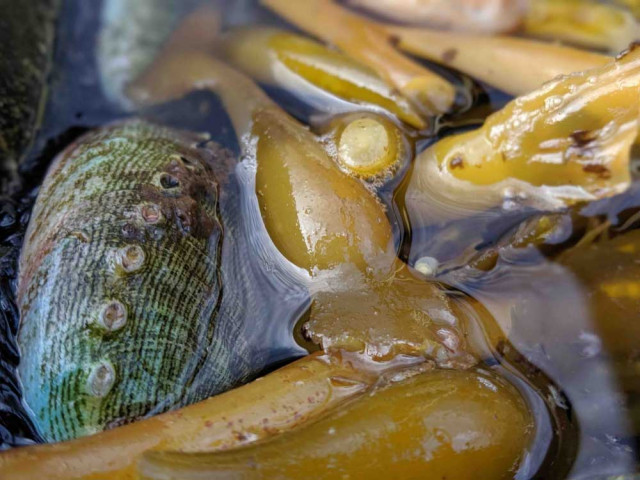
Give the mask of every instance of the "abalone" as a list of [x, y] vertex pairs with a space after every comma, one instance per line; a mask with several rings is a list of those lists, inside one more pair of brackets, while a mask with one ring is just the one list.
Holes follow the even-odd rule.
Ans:
[[62, 440], [91, 433], [198, 400], [229, 387], [247, 372], [233, 367], [230, 352], [242, 357], [231, 314], [223, 328], [214, 321], [221, 305], [220, 253], [224, 231], [219, 216], [219, 186], [212, 167], [221, 151], [202, 141], [203, 137], [135, 120], [108, 126], [85, 135], [59, 155], [53, 163], [41, 189], [30, 221], [20, 263], [18, 299], [21, 315], [19, 343], [23, 355], [19, 369], [27, 401], [46, 440]]

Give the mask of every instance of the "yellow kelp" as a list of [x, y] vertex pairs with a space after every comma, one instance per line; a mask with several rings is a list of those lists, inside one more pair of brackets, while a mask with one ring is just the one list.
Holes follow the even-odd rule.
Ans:
[[[284, 31], [271, 28], [247, 28], [233, 30], [225, 35], [222, 45], [222, 54], [225, 60], [235, 67], [249, 75], [259, 82], [277, 86], [299, 96], [304, 102], [317, 95], [316, 87], [347, 101], [356, 103], [365, 107], [371, 104], [385, 109], [413, 127], [421, 129], [426, 126], [425, 121], [404, 97], [382, 79], [370, 68], [337, 51], [305, 37]], [[332, 104], [325, 98], [313, 105], [321, 109], [325, 107], [332, 108]]]
[[324, 138], [329, 145], [328, 151], [335, 159], [345, 172], [374, 183], [379, 180], [394, 174], [406, 161], [410, 160], [411, 150], [409, 143], [399, 128], [389, 119], [383, 116], [372, 113], [352, 113], [334, 117], [324, 129], [325, 133]]
[[485, 82], [512, 95], [520, 95], [528, 93], [540, 87], [544, 83], [562, 74], [569, 74], [603, 65], [611, 61], [611, 57], [570, 47], [528, 39], [503, 36], [490, 36], [438, 31], [424, 28], [389, 27], [388, 31], [399, 39], [398, 46], [407, 52], [461, 71], [474, 78]]
[[187, 407], [91, 436], [62, 443], [31, 446], [0, 453], [0, 477], [4, 480], [132, 480], [137, 478], [136, 463], [141, 454], [148, 450], [215, 451], [249, 443], [288, 430], [325, 413], [348, 400], [367, 392], [377, 379], [377, 375], [357, 370], [348, 362], [339, 362], [326, 356], [312, 355], [276, 371], [255, 382]]
[[[248, 79], [211, 57], [200, 53], [181, 52], [176, 55], [168, 54], [156, 63], [131, 89], [131, 94], [139, 102], [158, 101], [180, 97], [196, 88], [209, 88], [220, 93], [246, 154], [256, 157], [256, 191], [264, 223], [275, 245], [292, 263], [309, 271], [320, 270], [346, 262], [358, 265], [363, 269], [392, 254], [391, 229], [380, 203], [359, 181], [344, 174], [311, 133], [287, 115]], [[333, 195], [326, 195], [329, 188]]]
[[634, 50], [603, 67], [559, 78], [528, 95], [512, 101], [502, 110], [488, 117], [483, 127], [477, 130], [445, 138], [422, 153], [417, 159], [406, 200], [414, 210], [434, 212], [434, 204], [442, 204], [443, 215], [460, 216], [501, 204], [506, 208], [521, 204], [547, 209], [558, 208], [574, 202], [599, 198], [619, 193], [628, 186], [630, 179], [629, 167], [630, 149], [638, 134], [640, 74], [640, 50]]
[[593, 0], [530, 0], [530, 5], [523, 26], [523, 32], [527, 35], [561, 41], [585, 47], [606, 50], [616, 53], [625, 48], [632, 42], [640, 39], [640, 26], [631, 12], [623, 8]]
[[417, 107], [421, 107], [428, 114], [443, 113], [450, 109], [455, 99], [455, 87], [443, 78], [415, 62], [405, 57], [395, 49], [391, 42], [392, 38], [381, 26], [342, 7], [330, 0], [298, 0], [294, 2], [286, 0], [263, 0], [263, 4], [304, 30], [336, 46], [353, 58], [369, 66], [384, 79], [396, 87], [403, 95], [412, 100]]
[[534, 429], [534, 425], [518, 392], [498, 377], [486, 371], [453, 371], [441, 370], [420, 374], [406, 380], [393, 382], [320, 420], [266, 442], [225, 452], [193, 454], [156, 452], [146, 455], [140, 466], [141, 477], [148, 480], [174, 478], [183, 480], [209, 478], [252, 479], [297, 479], [309, 474], [313, 479], [376, 478], [391, 472], [399, 478], [504, 479], [513, 477]]
[[434, 28], [479, 33], [493, 33], [513, 31], [518, 27], [526, 10], [528, 0], [348, 0], [348, 4], [357, 7], [361, 7], [378, 15], [404, 24], [429, 26]]

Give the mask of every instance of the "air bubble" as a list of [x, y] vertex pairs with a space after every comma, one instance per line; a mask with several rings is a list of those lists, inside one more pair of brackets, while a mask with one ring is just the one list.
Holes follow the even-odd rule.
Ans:
[[439, 262], [436, 258], [432, 257], [421, 257], [415, 263], [414, 267], [417, 271], [426, 276], [432, 276], [436, 273], [439, 266]]

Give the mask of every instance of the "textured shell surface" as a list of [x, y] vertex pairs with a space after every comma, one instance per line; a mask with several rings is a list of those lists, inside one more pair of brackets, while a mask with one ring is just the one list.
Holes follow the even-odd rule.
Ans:
[[217, 154], [202, 137], [139, 121], [126, 121], [91, 132], [62, 152], [54, 161], [41, 188], [27, 232], [20, 261], [18, 294], [21, 322], [18, 340], [22, 356], [19, 370], [26, 400], [47, 440], [60, 440], [88, 434], [195, 401], [227, 388], [246, 372], [246, 368], [232, 365], [230, 351], [241, 357], [238, 334], [232, 317], [227, 319], [221, 336], [215, 319], [221, 304], [222, 285], [220, 267], [223, 230], [219, 213], [218, 182], [211, 166]]

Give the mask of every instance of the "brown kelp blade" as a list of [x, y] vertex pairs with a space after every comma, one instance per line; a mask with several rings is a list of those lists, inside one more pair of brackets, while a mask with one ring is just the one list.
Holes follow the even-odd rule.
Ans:
[[415, 271], [410, 271], [402, 262], [397, 262], [397, 271], [389, 278], [382, 281], [369, 279], [353, 269], [343, 266], [340, 271], [323, 272], [313, 286], [313, 299], [309, 320], [303, 327], [306, 336], [326, 351], [351, 351], [363, 354], [377, 362], [389, 361], [400, 356], [428, 359], [438, 366], [448, 368], [467, 368], [478, 363], [476, 356], [484, 346], [484, 340], [469, 337], [469, 332], [476, 322], [489, 324], [493, 319], [469, 318], [458, 309], [454, 301], [447, 297], [440, 286], [423, 278]]
[[503, 36], [489, 36], [431, 30], [426, 28], [411, 28], [390, 26], [387, 30], [399, 39], [398, 47], [410, 53], [458, 70], [513, 95], [520, 95], [528, 93], [538, 88], [546, 82], [558, 76], [588, 69], [603, 65], [611, 61], [611, 57], [570, 47], [528, 39]]
[[525, 35], [557, 41], [561, 41], [569, 44], [616, 53], [625, 48], [631, 43], [640, 39], [640, 25], [631, 12], [624, 8], [595, 0], [530, 0], [528, 10], [523, 23], [523, 31]]
[[418, 156], [407, 196], [407, 204], [417, 224], [466, 216], [493, 207], [513, 208], [519, 205], [527, 205], [543, 209], [557, 209], [572, 203], [610, 196], [626, 189], [630, 180], [629, 163], [632, 145], [638, 134], [640, 75], [640, 50], [634, 50], [605, 66], [556, 79], [530, 94], [516, 99], [500, 111], [488, 117], [483, 127], [477, 130], [445, 138]]
[[[258, 82], [282, 88], [300, 98], [303, 102], [312, 103], [315, 109], [329, 113], [335, 113], [338, 104], [331, 97], [336, 97], [351, 103], [353, 107], [340, 107], [348, 111], [360, 110], [364, 108], [378, 107], [386, 110], [408, 124], [418, 129], [425, 128], [425, 121], [412, 106], [409, 101], [368, 67], [337, 51], [303, 36], [272, 28], [251, 27], [233, 30], [226, 34], [221, 43], [221, 55], [231, 65], [249, 75]], [[327, 96], [320, 96], [318, 90], [326, 92]]]
[[518, 27], [525, 13], [528, 2], [524, 0], [443, 0], [348, 0], [349, 5], [362, 8], [384, 18], [407, 25], [424, 26], [446, 30], [463, 31], [473, 33], [496, 33], [513, 31]]
[[[394, 257], [391, 242], [391, 229], [382, 206], [372, 193], [356, 179], [344, 174], [312, 134], [289, 116], [272, 101], [248, 78], [208, 54], [168, 49], [130, 89], [132, 99], [141, 104], [155, 103], [180, 97], [196, 89], [210, 89], [220, 96], [230, 116], [245, 155], [253, 158], [256, 165], [256, 190], [264, 223], [274, 243], [286, 258], [296, 265], [311, 272], [317, 269], [324, 269], [346, 262], [358, 264], [363, 269], [381, 262], [388, 268]], [[333, 195], [326, 195], [327, 188], [331, 188]], [[341, 211], [343, 215], [335, 215], [335, 211]]]
[[136, 478], [135, 465], [142, 453], [151, 449], [191, 451], [211, 451], [230, 448], [264, 438], [294, 427], [319, 415], [366, 391], [375, 380], [375, 376], [356, 370], [351, 364], [316, 355], [304, 358], [247, 385], [187, 407], [92, 436], [63, 443], [26, 447], [0, 453], [0, 477], [6, 480], [40, 480], [44, 478], [51, 480], [122, 480]]
[[380, 478], [381, 472], [392, 472], [400, 478], [473, 478], [472, 472], [482, 472], [483, 479], [505, 478], [514, 474], [533, 430], [533, 425], [526, 407], [516, 390], [498, 377], [486, 371], [435, 370], [409, 377], [400, 375], [370, 394], [353, 401], [333, 414], [272, 439], [246, 447], [213, 454], [195, 454], [152, 452], [145, 456], [139, 467], [141, 477], [147, 480], [212, 478], [249, 479], [271, 478], [296, 479], [303, 473], [318, 479], [365, 478]]
[[330, 0], [303, 0], [292, 2], [285, 0], [263, 0], [263, 4], [304, 30], [338, 47], [348, 55], [372, 68], [384, 79], [392, 84], [418, 107], [422, 107], [426, 114], [436, 114], [448, 111], [454, 102], [455, 92], [454, 86], [440, 76], [404, 56], [396, 50], [392, 44], [392, 37], [377, 24], [344, 8]]

